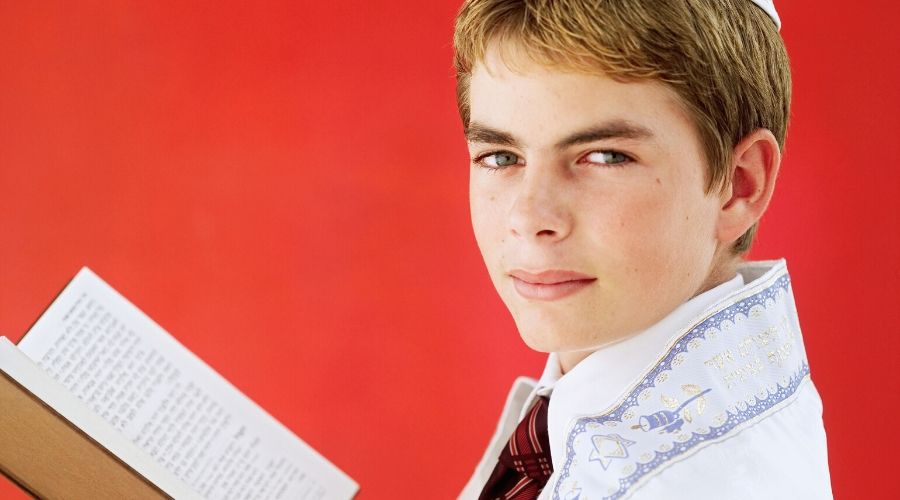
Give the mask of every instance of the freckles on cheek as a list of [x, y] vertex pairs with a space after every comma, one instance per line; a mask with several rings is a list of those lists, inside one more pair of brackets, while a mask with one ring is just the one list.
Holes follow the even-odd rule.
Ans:
[[[649, 190], [646, 194], [634, 208], [635, 217], [639, 218], [642, 223], [646, 225], [648, 230], [653, 231], [667, 230], [671, 228], [671, 222], [677, 218], [682, 216], [677, 204], [671, 194], [664, 189]], [[656, 180], [661, 183], [662, 181]]]
[[617, 242], [615, 252], [622, 259], [623, 271], [629, 274], [640, 274], [647, 268], [657, 268], [664, 264], [666, 254], [670, 249], [673, 232], [677, 232], [679, 226], [673, 224], [673, 217], [681, 217], [681, 215], [672, 213], [673, 205], [659, 190], [652, 190], [645, 195], [631, 199], [629, 203], [621, 206], [608, 228], [613, 230], [613, 234], [606, 234], [609, 239], [605, 244]]
[[496, 257], [505, 239], [505, 213], [500, 202], [502, 198], [498, 197], [496, 193], [480, 192], [482, 193], [473, 192], [471, 202], [473, 229], [480, 246], [486, 257], [492, 260]]

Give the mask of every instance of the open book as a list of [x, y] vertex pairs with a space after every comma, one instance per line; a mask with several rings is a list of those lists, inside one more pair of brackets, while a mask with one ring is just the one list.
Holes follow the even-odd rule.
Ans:
[[263, 410], [87, 268], [81, 270], [16, 346], [0, 336], [0, 470], [30, 493], [41, 498], [71, 497], [110, 498], [199, 498], [350, 499], [358, 492], [357, 484]]

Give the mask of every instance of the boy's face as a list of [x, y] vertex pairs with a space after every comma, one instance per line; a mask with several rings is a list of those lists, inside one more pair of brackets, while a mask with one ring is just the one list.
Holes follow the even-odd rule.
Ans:
[[[515, 72], [506, 66], [494, 47], [474, 69], [470, 82], [470, 124], [467, 134], [472, 161], [470, 173], [470, 207], [475, 236], [495, 287], [512, 314], [524, 341], [535, 350], [564, 353], [560, 359], [579, 359], [600, 346], [627, 337], [655, 323], [691, 297], [728, 278], [718, 269], [721, 252], [715, 228], [722, 201], [718, 193], [705, 194], [705, 161], [697, 131], [672, 90], [658, 83], [620, 83], [606, 77], [563, 72], [531, 62], [524, 56], [517, 56]], [[579, 275], [529, 276], [551, 270], [575, 272]]]

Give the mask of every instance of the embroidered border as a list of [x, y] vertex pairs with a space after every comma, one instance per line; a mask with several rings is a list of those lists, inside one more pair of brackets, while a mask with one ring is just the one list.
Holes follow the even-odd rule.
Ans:
[[[608, 422], [622, 422], [625, 413], [639, 404], [638, 397], [645, 390], [656, 387], [655, 381], [659, 375], [673, 369], [673, 361], [678, 355], [687, 351], [689, 342], [696, 338], [705, 339], [707, 330], [726, 321], [733, 321], [737, 314], [748, 315], [753, 307], [760, 305], [765, 306], [768, 301], [777, 299], [779, 294], [789, 293], [790, 279], [784, 266], [774, 268], [776, 279], [763, 289], [746, 297], [703, 319], [676, 341], [666, 354], [614, 409], [601, 415], [579, 418], [568, 434], [566, 444], [566, 461], [554, 486], [553, 499], [560, 500], [560, 487], [570, 475], [575, 455], [575, 438], [587, 430], [588, 424], [604, 424]], [[663, 452], [656, 451], [653, 458], [647, 462], [638, 462], [636, 470], [624, 478], [619, 479], [619, 489], [603, 498], [610, 500], [617, 500], [630, 493], [629, 489], [650, 473], [680, 455], [707, 441], [718, 440], [740, 425], [771, 409], [794, 394], [799, 386], [809, 373], [809, 367], [805, 359], [798, 370], [787, 380], [785, 385], [776, 384], [776, 391], [767, 391], [767, 396], [763, 398], [754, 397], [754, 404], [742, 403], [726, 412], [727, 417], [721, 425], [710, 427], [710, 431], [702, 434], [694, 432], [688, 440], [674, 445], [670, 450]]]

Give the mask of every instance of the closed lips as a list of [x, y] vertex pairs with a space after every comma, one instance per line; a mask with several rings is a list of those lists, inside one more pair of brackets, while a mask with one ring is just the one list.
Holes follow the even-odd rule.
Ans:
[[534, 273], [518, 269], [509, 272], [510, 276], [527, 283], [534, 284], [552, 285], [571, 281], [596, 280], [594, 277], [577, 272], [560, 270], [551, 270]]
[[538, 273], [533, 273], [521, 270], [515, 270], [510, 273], [514, 283], [514, 288], [523, 299], [547, 301], [560, 299], [571, 295], [590, 286], [597, 279], [586, 275], [569, 271], [546, 271]]

